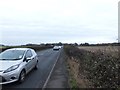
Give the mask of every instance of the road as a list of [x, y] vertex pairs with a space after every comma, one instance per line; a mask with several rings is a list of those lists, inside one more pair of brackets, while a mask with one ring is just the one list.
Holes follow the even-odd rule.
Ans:
[[17, 82], [13, 83], [4, 85], [2, 85], [3, 90], [5, 88], [43, 88], [44, 84], [45, 84], [48, 77], [54, 65], [62, 50], [61, 48], [59, 51], [55, 51], [51, 49], [46, 49], [48, 50], [45, 50], [37, 52], [39, 60], [38, 66], [38, 70], [33, 70], [26, 76], [25, 81], [21, 84], [15, 83]]

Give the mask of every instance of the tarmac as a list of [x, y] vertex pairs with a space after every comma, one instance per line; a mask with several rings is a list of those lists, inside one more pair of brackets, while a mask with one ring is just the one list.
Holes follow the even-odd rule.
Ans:
[[65, 88], [69, 88], [68, 77], [68, 73], [66, 64], [65, 59], [65, 55], [63, 50], [62, 49], [61, 54], [58, 60], [52, 73], [48, 82], [46, 86], [46, 88], [63, 88], [61, 89]]

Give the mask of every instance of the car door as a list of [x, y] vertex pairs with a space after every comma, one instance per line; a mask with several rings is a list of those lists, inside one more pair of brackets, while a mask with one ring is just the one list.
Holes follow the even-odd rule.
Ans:
[[28, 50], [26, 53], [25, 59], [26, 57], [26, 59], [29, 58], [31, 59], [26, 61], [26, 68], [28, 73], [33, 67], [33, 59], [32, 61], [33, 57], [31, 50]]
[[33, 56], [33, 62], [34, 66], [35, 66], [38, 60], [38, 58], [36, 52], [32, 49], [31, 49]]

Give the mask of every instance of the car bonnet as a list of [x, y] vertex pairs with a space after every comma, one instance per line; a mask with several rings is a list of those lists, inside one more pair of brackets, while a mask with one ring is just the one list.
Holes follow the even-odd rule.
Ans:
[[11, 61], [12, 60], [7, 60], [3, 61], [5, 60], [0, 60], [0, 71], [5, 70], [6, 70], [12, 66], [16, 65], [21, 63], [21, 60]]

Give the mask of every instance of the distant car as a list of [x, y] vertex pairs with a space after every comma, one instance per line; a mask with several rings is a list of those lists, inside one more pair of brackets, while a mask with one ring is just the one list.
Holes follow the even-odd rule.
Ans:
[[53, 50], [58, 50], [62, 47], [58, 46], [55, 46], [54, 45]]
[[36, 53], [33, 49], [27, 48], [15, 48], [11, 49], [8, 49], [0, 53], [0, 84], [4, 84], [11, 83], [17, 81], [19, 81], [21, 84], [25, 79], [26, 74], [32, 70], [33, 68], [36, 69], [38, 68], [38, 58]]
[[63, 47], [59, 46], [59, 50], [60, 49]]

